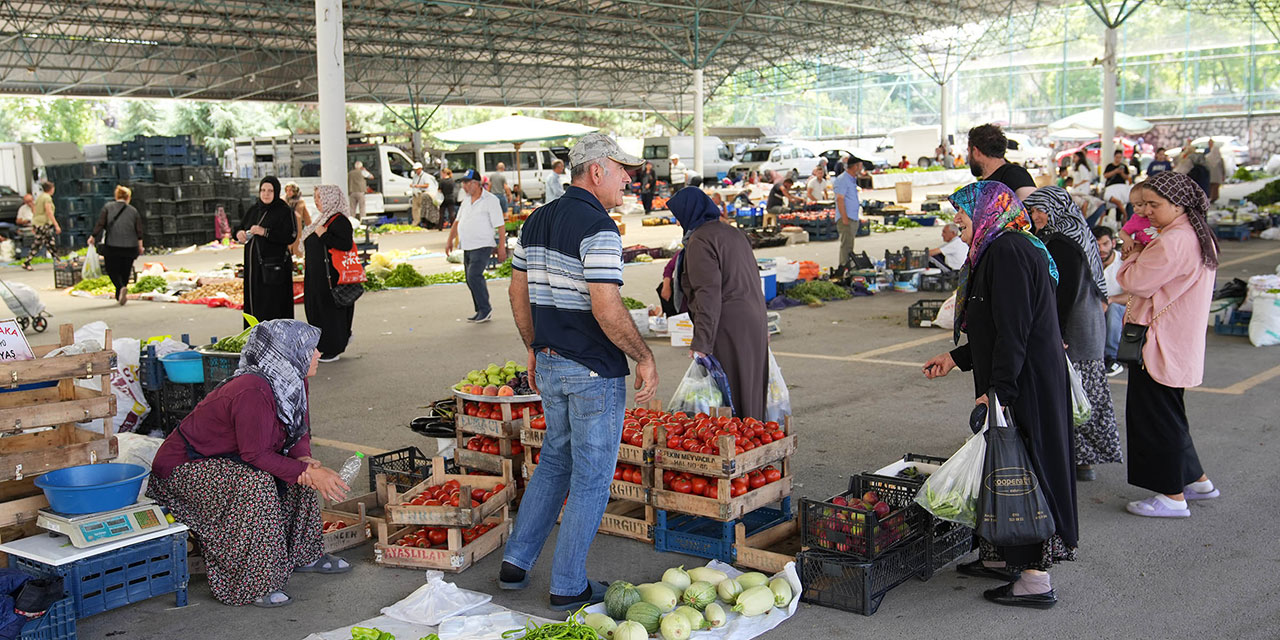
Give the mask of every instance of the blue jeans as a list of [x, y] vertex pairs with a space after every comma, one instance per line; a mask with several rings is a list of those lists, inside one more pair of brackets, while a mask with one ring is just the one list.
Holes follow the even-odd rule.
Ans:
[[492, 310], [490, 303], [484, 272], [493, 253], [493, 246], [480, 249], [464, 251], [464, 267], [466, 283], [471, 293], [475, 310], [479, 317], [490, 314]]
[[494, 193], [494, 194], [498, 201], [502, 212], [504, 216], [507, 214], [508, 206], [508, 202], [504, 192], [500, 191]]
[[534, 566], [563, 506], [563, 513], [552, 564], [550, 594], [575, 597], [587, 588], [586, 562], [590, 546], [598, 530], [607, 504], [621, 437], [626, 397], [625, 378], [602, 378], [582, 365], [559, 355], [539, 352], [537, 356], [536, 381], [542, 397], [546, 426], [539, 466], [527, 485], [511, 536], [505, 548], [504, 560], [528, 572]]
[[1117, 353], [1124, 321], [1125, 305], [1111, 303], [1106, 310], [1106, 326], [1107, 334], [1105, 350], [1105, 355], [1107, 359], [1112, 360], [1116, 358]]

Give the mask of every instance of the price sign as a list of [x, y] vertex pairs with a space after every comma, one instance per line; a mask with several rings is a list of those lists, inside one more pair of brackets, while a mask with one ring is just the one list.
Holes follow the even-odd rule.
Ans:
[[0, 362], [34, 360], [34, 355], [28, 342], [16, 319], [0, 320]]

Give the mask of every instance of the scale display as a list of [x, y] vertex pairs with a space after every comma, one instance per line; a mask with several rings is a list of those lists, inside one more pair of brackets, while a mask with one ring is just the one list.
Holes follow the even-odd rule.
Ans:
[[72, 516], [48, 511], [41, 511], [37, 521], [37, 525], [54, 532], [68, 536], [74, 546], [82, 548], [139, 535], [154, 530], [163, 529], [170, 525], [160, 506], [147, 502], [133, 505], [117, 511]]

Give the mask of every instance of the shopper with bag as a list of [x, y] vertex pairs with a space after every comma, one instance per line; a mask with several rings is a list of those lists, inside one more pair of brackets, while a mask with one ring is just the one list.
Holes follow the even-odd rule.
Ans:
[[[345, 268], [351, 261], [345, 260], [354, 250], [353, 228], [347, 214], [348, 200], [337, 185], [319, 185], [313, 190], [317, 214], [310, 224], [303, 229], [299, 237], [305, 253], [304, 282], [304, 307], [308, 323], [320, 329], [321, 335], [317, 347], [321, 353], [320, 362], [334, 362], [346, 350], [351, 334], [355, 300], [342, 298], [344, 281]], [[363, 291], [363, 285], [356, 282], [358, 288], [357, 299]], [[357, 278], [363, 282], [363, 269]], [[354, 267], [359, 267], [357, 255]]]
[[694, 330], [690, 355], [712, 354], [721, 364], [729, 383], [735, 417], [764, 420], [769, 372], [768, 325], [759, 272], [750, 243], [745, 235], [720, 221], [720, 210], [704, 192], [698, 189], [686, 189], [679, 192], [668, 201], [668, 207], [684, 230], [683, 244], [673, 276], [673, 305], [678, 309], [687, 301]]
[[297, 234], [294, 213], [282, 197], [280, 182], [273, 176], [265, 176], [260, 183], [258, 200], [246, 211], [236, 234], [236, 240], [244, 245], [244, 311], [262, 322], [273, 319], [290, 319], [294, 318], [293, 283], [293, 263], [289, 248]]
[[1123, 462], [1123, 457], [1105, 364], [1107, 288], [1104, 269], [1096, 241], [1081, 212], [1064, 189], [1051, 186], [1038, 189], [1024, 203], [1030, 214], [1037, 236], [1042, 240], [1059, 271], [1059, 282], [1056, 291], [1058, 319], [1068, 358], [1078, 375], [1084, 394], [1082, 401], [1087, 408], [1074, 412], [1088, 418], [1077, 422], [1074, 441], [1077, 481], [1091, 481], [1097, 479], [1093, 465]]
[[[130, 203], [132, 191], [124, 186], [116, 186], [114, 193], [114, 201], [105, 205], [100, 212], [99, 219], [86, 242], [104, 257], [106, 272], [116, 290], [115, 297], [120, 305], [126, 304], [128, 284], [136, 258], [143, 252], [143, 222], [138, 212]], [[101, 245], [97, 245], [97, 237], [105, 232]]]
[[976, 404], [985, 405], [992, 388], [1012, 416], [1052, 515], [1055, 532], [1042, 542], [1001, 547], [980, 539], [980, 560], [959, 566], [960, 573], [1009, 581], [1005, 586], [983, 592], [987, 599], [1001, 605], [1048, 608], [1058, 601], [1047, 572], [1054, 563], [1074, 559], [1078, 538], [1071, 416], [1066, 364], [1055, 304], [1056, 266], [1041, 241], [1031, 233], [1031, 221], [1021, 203], [1007, 186], [996, 182], [982, 181], [964, 187], [950, 197], [963, 238], [970, 248], [958, 289], [954, 339], [958, 345], [961, 332], [968, 335], [968, 343], [931, 359], [922, 370], [929, 379], [943, 376], [956, 367], [974, 372]]
[[1150, 517], [1189, 517], [1187, 501], [1218, 498], [1219, 492], [1205, 474], [1190, 434], [1183, 390], [1202, 384], [1205, 348], [1205, 319], [1208, 315], [1218, 264], [1218, 245], [1205, 217], [1209, 202], [1203, 190], [1184, 174], [1175, 171], [1159, 173], [1145, 181], [1141, 199], [1135, 203], [1135, 215], [1146, 215], [1160, 232], [1149, 244], [1125, 243], [1124, 260], [1116, 279], [1130, 296], [1117, 358], [1130, 369], [1126, 413], [1130, 484], [1158, 493], [1149, 498], [1127, 504], [1128, 512]]

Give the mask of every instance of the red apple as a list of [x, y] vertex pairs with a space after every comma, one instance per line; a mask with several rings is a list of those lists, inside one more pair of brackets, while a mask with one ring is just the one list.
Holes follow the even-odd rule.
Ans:
[[862, 502], [873, 505], [879, 502], [878, 494], [873, 491], [868, 491], [862, 495]]

